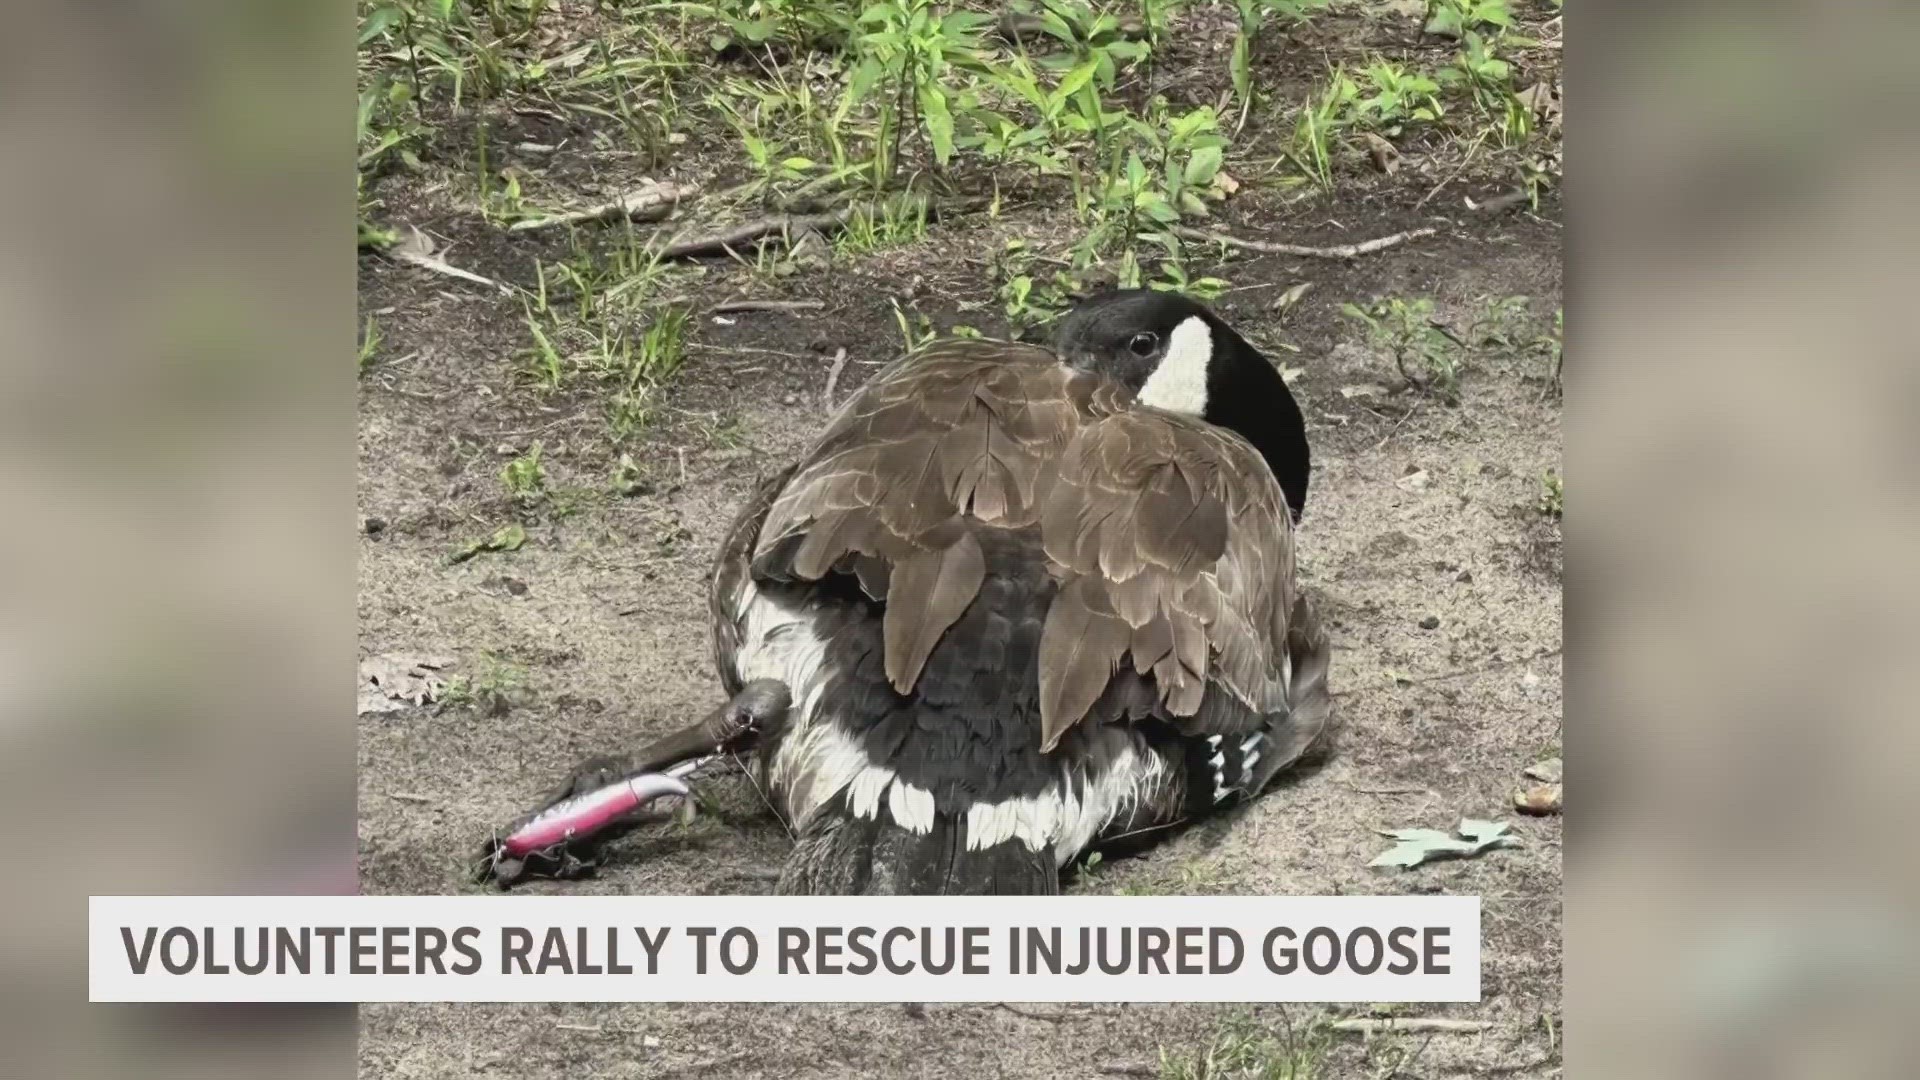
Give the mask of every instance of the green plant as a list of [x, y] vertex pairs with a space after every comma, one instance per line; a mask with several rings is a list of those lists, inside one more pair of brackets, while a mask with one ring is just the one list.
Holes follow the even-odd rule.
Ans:
[[687, 308], [674, 306], [662, 309], [655, 314], [641, 338], [637, 349], [623, 354], [623, 362], [618, 373], [620, 383], [609, 404], [609, 427], [616, 440], [624, 439], [646, 427], [651, 421], [659, 388], [678, 371], [684, 359], [684, 334], [689, 315]]
[[1208, 1046], [1198, 1051], [1179, 1053], [1161, 1049], [1159, 1068], [1161, 1080], [1305, 1080], [1326, 1075], [1322, 1068], [1333, 1046], [1334, 1033], [1324, 1020], [1317, 1019], [1297, 1032], [1284, 1012], [1283, 1023], [1278, 1031], [1260, 1025], [1248, 1016], [1237, 1016], [1223, 1023]]
[[1449, 402], [1457, 401], [1459, 372], [1462, 363], [1460, 342], [1434, 321], [1432, 300], [1423, 298], [1411, 300], [1392, 298], [1375, 301], [1364, 307], [1349, 303], [1342, 306], [1343, 314], [1360, 322], [1366, 327], [1371, 344], [1390, 353], [1400, 374], [1411, 386], [1439, 394]]
[[910, 316], [897, 300], [891, 300], [891, 304], [895, 318], [903, 340], [903, 352], [912, 353], [933, 339], [937, 335], [930, 318], [915, 310]]
[[1434, 122], [1444, 117], [1444, 109], [1438, 97], [1440, 86], [1436, 80], [1426, 75], [1409, 71], [1383, 58], [1370, 64], [1360, 75], [1362, 97], [1353, 102], [1353, 117], [1356, 122], [1371, 128], [1397, 135], [1405, 124], [1413, 122]]
[[1505, 0], [1429, 0], [1425, 32], [1432, 35], [1459, 38], [1467, 31], [1481, 27], [1494, 27], [1502, 30], [1511, 28], [1513, 20]]
[[682, 10], [712, 18], [723, 25], [708, 35], [709, 45], [716, 53], [730, 48], [761, 49], [775, 44], [795, 49], [826, 45], [843, 41], [853, 29], [853, 21], [841, 6], [826, 0], [722, 0], [718, 3], [681, 5]]
[[544, 394], [559, 390], [565, 380], [566, 370], [565, 359], [530, 306], [525, 313], [525, 321], [533, 343], [532, 348], [523, 352], [519, 373]]
[[1179, 292], [1204, 301], [1213, 301], [1221, 295], [1229, 284], [1226, 280], [1210, 276], [1190, 277], [1182, 259], [1174, 258], [1163, 262], [1160, 267], [1160, 278], [1149, 283], [1151, 287], [1158, 290]]
[[1474, 349], [1493, 349], [1508, 353], [1519, 351], [1534, 343], [1525, 333], [1533, 324], [1527, 296], [1485, 297], [1470, 320], [1464, 337], [1467, 344]]
[[1562, 386], [1564, 325], [1563, 320], [1563, 309], [1556, 308], [1552, 333], [1548, 335], [1542, 335], [1538, 342], [1551, 361], [1551, 386], [1556, 389]]
[[1236, 35], [1229, 63], [1229, 70], [1236, 97], [1241, 105], [1242, 123], [1252, 102], [1252, 54], [1262, 30], [1277, 18], [1293, 23], [1306, 22], [1311, 12], [1327, 7], [1331, 0], [1234, 0], [1238, 18]]
[[374, 316], [368, 315], [365, 321], [365, 327], [359, 344], [357, 369], [359, 374], [363, 375], [370, 370], [377, 356], [382, 336]]
[[1339, 133], [1352, 123], [1360, 89], [1355, 81], [1337, 67], [1331, 74], [1325, 88], [1303, 106], [1296, 118], [1294, 132], [1287, 155], [1300, 170], [1324, 190], [1331, 190], [1333, 183], [1333, 156]]
[[477, 708], [489, 713], [503, 712], [509, 706], [510, 696], [524, 687], [527, 673], [526, 668], [508, 661], [491, 651], [482, 652], [482, 669], [476, 676], [457, 676], [450, 680], [438, 699], [442, 708]]
[[1176, 116], [1169, 114], [1164, 99], [1155, 97], [1145, 118], [1126, 115], [1111, 134], [1116, 167], [1124, 154], [1124, 168], [1111, 168], [1091, 191], [1084, 217], [1090, 226], [1077, 251], [1077, 263], [1083, 266], [1103, 253], [1118, 253], [1136, 262], [1135, 244], [1143, 240], [1159, 245], [1172, 260], [1179, 261], [1183, 250], [1171, 229], [1183, 220], [1209, 215], [1209, 201], [1222, 197], [1218, 184], [1227, 143], [1211, 107], [1200, 107]]
[[508, 495], [523, 502], [535, 499], [544, 491], [546, 483], [546, 473], [541, 460], [543, 445], [536, 440], [527, 452], [510, 460], [500, 471], [500, 480]]
[[928, 144], [936, 164], [945, 167], [955, 150], [955, 111], [970, 112], [975, 102], [951, 69], [982, 73], [983, 29], [994, 21], [992, 15], [963, 9], [939, 13], [932, 0], [876, 0], [859, 15], [854, 43], [857, 57], [845, 101], [850, 104], [872, 99], [879, 108], [879, 127], [875, 136], [872, 179], [874, 190], [882, 190], [898, 171], [902, 136], [909, 130], [918, 132]]
[[1541, 484], [1541, 493], [1537, 505], [1538, 510], [1544, 515], [1557, 520], [1563, 518], [1564, 504], [1563, 479], [1556, 473], [1550, 470], [1542, 473]]
[[834, 239], [834, 247], [843, 253], [858, 254], [915, 243], [925, 237], [928, 225], [928, 205], [925, 199], [889, 198], [871, 207], [856, 207]]

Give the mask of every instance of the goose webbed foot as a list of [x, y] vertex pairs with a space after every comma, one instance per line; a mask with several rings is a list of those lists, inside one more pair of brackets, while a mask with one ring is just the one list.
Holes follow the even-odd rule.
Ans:
[[531, 811], [483, 841], [469, 869], [473, 880], [506, 889], [532, 876], [569, 880], [592, 876], [606, 860], [606, 846], [642, 824], [661, 817], [652, 805], [668, 796], [691, 797], [685, 778], [716, 755], [748, 749], [762, 731], [783, 720], [791, 696], [783, 683], [758, 679], [698, 722], [662, 738], [633, 756], [599, 756], [583, 762]]

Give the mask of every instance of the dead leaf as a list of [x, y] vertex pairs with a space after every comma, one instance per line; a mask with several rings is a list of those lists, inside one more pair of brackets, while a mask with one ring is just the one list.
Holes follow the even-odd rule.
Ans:
[[1544, 783], [1514, 794], [1513, 803], [1516, 810], [1522, 813], [1534, 816], [1543, 816], [1561, 813], [1563, 785], [1559, 783]]
[[435, 254], [436, 246], [430, 237], [416, 227], [408, 226], [408, 235], [387, 249], [387, 254], [397, 260], [433, 272], [490, 287], [506, 295], [512, 295], [511, 288], [484, 276], [453, 266]]
[[1362, 137], [1367, 146], [1370, 159], [1377, 170], [1388, 175], [1395, 173], [1399, 167], [1400, 153], [1395, 146], [1379, 135], [1366, 131]]
[[1272, 310], [1277, 313], [1282, 313], [1292, 308], [1312, 290], [1314, 284], [1310, 281], [1302, 281], [1283, 292], [1272, 304]]
[[359, 680], [357, 714], [382, 713], [434, 703], [445, 690], [447, 682], [439, 673], [456, 663], [454, 658], [405, 654], [383, 654], [362, 659], [358, 667]]
[[1396, 845], [1370, 862], [1370, 866], [1411, 868], [1433, 860], [1473, 857], [1495, 848], [1517, 846], [1517, 839], [1509, 835], [1507, 823], [1463, 818], [1455, 830], [1456, 836], [1438, 830], [1421, 828], [1381, 831], [1383, 835], [1399, 841]]
[[1225, 171], [1216, 172], [1210, 186], [1217, 200], [1225, 200], [1237, 192], [1242, 187], [1241, 182]]

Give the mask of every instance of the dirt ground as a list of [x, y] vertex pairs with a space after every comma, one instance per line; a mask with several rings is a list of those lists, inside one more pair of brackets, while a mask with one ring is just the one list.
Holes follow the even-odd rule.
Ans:
[[[1560, 753], [1562, 685], [1560, 523], [1541, 511], [1543, 473], [1560, 470], [1560, 405], [1545, 358], [1531, 350], [1469, 349], [1456, 405], [1407, 387], [1341, 306], [1379, 296], [1432, 297], [1437, 317], [1458, 331], [1492, 298], [1524, 296], [1531, 327], [1550, 329], [1562, 299], [1558, 197], [1494, 214], [1465, 205], [1502, 190], [1492, 178], [1416, 161], [1391, 176], [1354, 176], [1333, 201], [1292, 199], [1250, 187], [1221, 211], [1223, 229], [1298, 243], [1345, 243], [1425, 225], [1438, 234], [1351, 261], [1243, 255], [1213, 264], [1230, 285], [1215, 309], [1285, 368], [1307, 415], [1316, 466], [1300, 543], [1304, 579], [1319, 596], [1334, 636], [1339, 738], [1330, 753], [1236, 815], [1085, 875], [1072, 888], [1096, 893], [1473, 894], [1484, 897], [1484, 1002], [1417, 1011], [1490, 1022], [1476, 1035], [1328, 1036], [1314, 1021], [1366, 1008], [932, 1005], [916, 1016], [897, 1006], [385, 1005], [362, 1009], [361, 1074], [370, 1077], [1096, 1077], [1117, 1068], [1168, 1075], [1239, 1030], [1320, 1032], [1300, 1076], [1547, 1076], [1559, 1073], [1561, 820], [1512, 813], [1524, 768]], [[986, 265], [1009, 236], [1055, 237], [1067, 212], [1038, 202], [933, 226], [921, 242], [778, 276], [717, 262], [680, 287], [696, 310], [685, 361], [647, 429], [619, 444], [606, 436], [605, 403], [592, 386], [534, 395], [516, 375], [528, 338], [522, 300], [372, 255], [361, 257], [362, 310], [380, 320], [381, 354], [361, 381], [361, 652], [453, 657], [453, 702], [360, 717], [360, 873], [367, 893], [470, 893], [463, 860], [488, 827], [512, 818], [584, 756], [634, 747], [716, 703], [704, 608], [708, 562], [736, 505], [762, 471], [800, 451], [823, 421], [822, 395], [836, 349], [847, 349], [842, 395], [901, 348], [893, 301], [943, 327], [1005, 330]], [[763, 893], [788, 843], [742, 778], [710, 782], [711, 811], [690, 824], [633, 835], [597, 880], [529, 889], [632, 894]], [[556, 240], [505, 234], [462, 208], [444, 185], [404, 176], [381, 191], [390, 216], [434, 233], [455, 264], [524, 287]], [[1511, 820], [1521, 846], [1404, 872], [1368, 869], [1389, 827], [1449, 827], [1464, 816]], [[550, 494], [528, 505], [506, 495], [498, 472], [538, 440]], [[706, 306], [740, 296], [821, 299], [822, 311], [710, 316]], [[449, 564], [448, 552], [516, 520], [526, 528], [525, 546]], [[1287, 39], [1264, 64], [1312, 55], [1325, 38]], [[638, 472], [626, 495], [606, 493], [623, 453]], [[1282, 311], [1275, 302], [1302, 281], [1312, 289]]]

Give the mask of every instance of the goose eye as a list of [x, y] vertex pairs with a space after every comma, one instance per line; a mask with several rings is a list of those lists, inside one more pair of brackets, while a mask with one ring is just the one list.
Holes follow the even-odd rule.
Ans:
[[1158, 336], [1151, 332], [1142, 332], [1133, 336], [1128, 343], [1128, 350], [1137, 356], [1144, 357], [1152, 355], [1158, 344]]

